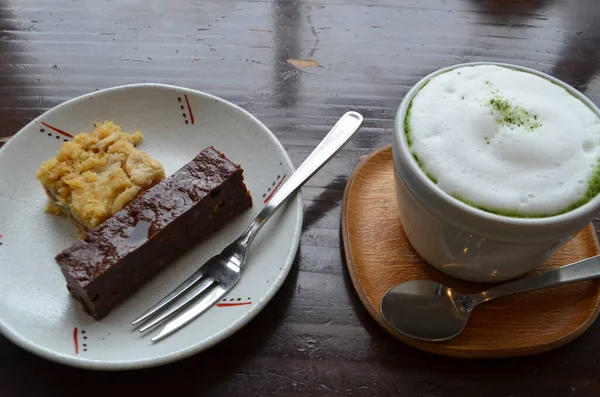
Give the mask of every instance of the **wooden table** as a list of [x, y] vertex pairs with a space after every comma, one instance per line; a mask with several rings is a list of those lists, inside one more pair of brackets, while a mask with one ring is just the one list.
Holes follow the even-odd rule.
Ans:
[[36, 357], [0, 337], [0, 396], [128, 395], [193, 396], [357, 395], [408, 396], [600, 396], [600, 321], [576, 342], [551, 353], [513, 360], [487, 361], [451, 359], [426, 354], [401, 344], [379, 329], [359, 303], [343, 265], [339, 234], [340, 211], [343, 189], [348, 177], [363, 155], [390, 142], [396, 108], [409, 87], [433, 70], [456, 63], [485, 60], [512, 62], [553, 74], [587, 93], [596, 103], [600, 103], [600, 9], [599, 0], [359, 0], [111, 0], [2, 0], [0, 7], [0, 134], [4, 141], [37, 115], [67, 99], [102, 88], [135, 82], [158, 82], [184, 86], [216, 94], [244, 107], [271, 127], [298, 166], [311, 151], [339, 115], [352, 108], [365, 115], [364, 127], [348, 146], [303, 188], [305, 215], [301, 246], [291, 274], [272, 303], [244, 329], [216, 347], [181, 362], [153, 369], [120, 373], [93, 372], [65, 367]]

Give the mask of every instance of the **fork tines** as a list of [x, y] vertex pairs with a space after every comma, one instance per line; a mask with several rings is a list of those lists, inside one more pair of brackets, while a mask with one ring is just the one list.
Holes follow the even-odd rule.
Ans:
[[[179, 311], [216, 284], [215, 278], [206, 275], [203, 266], [170, 293], [133, 321], [132, 325], [140, 327], [138, 331], [144, 332], [162, 323], [174, 314]], [[162, 335], [163, 331], [158, 336], [152, 339], [153, 343], [168, 335]]]

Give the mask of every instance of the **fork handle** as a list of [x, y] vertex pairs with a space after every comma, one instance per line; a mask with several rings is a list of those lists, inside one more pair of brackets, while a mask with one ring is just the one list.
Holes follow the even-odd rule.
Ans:
[[310, 155], [272, 197], [243, 234], [240, 238], [241, 243], [249, 246], [260, 229], [264, 224], [279, 207], [303, 185], [335, 155], [360, 128], [363, 120], [362, 115], [351, 110], [343, 115]]

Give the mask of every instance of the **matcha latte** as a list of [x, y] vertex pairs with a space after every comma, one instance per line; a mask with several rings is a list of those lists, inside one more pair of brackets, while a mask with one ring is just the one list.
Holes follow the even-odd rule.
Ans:
[[600, 193], [600, 117], [591, 109], [562, 87], [544, 78], [531, 73], [494, 65], [475, 65], [456, 68], [431, 78], [417, 93], [410, 103], [404, 119], [404, 129], [411, 152], [427, 175], [444, 191], [469, 205], [494, 213], [516, 217], [542, 217], [564, 213], [584, 204]]

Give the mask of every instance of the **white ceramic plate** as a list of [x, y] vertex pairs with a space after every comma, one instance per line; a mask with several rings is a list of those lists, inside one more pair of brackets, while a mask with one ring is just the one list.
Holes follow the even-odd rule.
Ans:
[[[177, 285], [209, 258], [239, 236], [263, 206], [266, 199], [293, 171], [292, 163], [276, 137], [258, 120], [237, 106], [208, 94], [172, 86], [143, 84], [119, 87], [96, 92], [67, 102], [47, 112], [27, 125], [0, 150], [0, 331], [12, 341], [35, 354], [66, 364], [86, 368], [119, 370], [154, 366], [181, 359], [210, 347], [237, 331], [258, 313], [275, 294], [290, 270], [299, 242], [302, 220], [302, 202], [300, 194], [272, 217], [255, 240], [240, 282], [222, 301], [185, 328], [159, 343], [151, 344], [148, 335], [142, 335], [132, 329], [130, 321]], [[35, 175], [41, 162], [54, 156], [59, 147], [69, 135], [91, 130], [94, 122], [112, 120], [126, 131], [142, 130], [145, 138], [138, 147], [161, 161], [168, 176], [185, 164], [204, 148], [211, 145], [244, 168], [245, 179], [254, 201], [253, 207], [210, 239], [202, 243], [161, 273], [100, 321], [93, 320], [67, 292], [64, 279], [54, 259], [55, 255], [77, 241], [72, 225], [64, 218], [44, 213], [46, 197]]]

